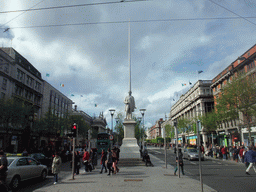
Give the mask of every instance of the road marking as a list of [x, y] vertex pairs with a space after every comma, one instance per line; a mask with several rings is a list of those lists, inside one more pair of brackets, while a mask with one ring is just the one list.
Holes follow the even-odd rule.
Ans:
[[162, 152], [155, 151], [153, 152], [160, 154], [164, 154]]
[[189, 163], [196, 165], [196, 163], [192, 162]]

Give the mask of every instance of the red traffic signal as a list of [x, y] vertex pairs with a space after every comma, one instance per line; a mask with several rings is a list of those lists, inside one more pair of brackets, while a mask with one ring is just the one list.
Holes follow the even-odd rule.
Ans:
[[72, 129], [77, 129], [77, 127], [78, 126], [74, 125], [73, 124]]

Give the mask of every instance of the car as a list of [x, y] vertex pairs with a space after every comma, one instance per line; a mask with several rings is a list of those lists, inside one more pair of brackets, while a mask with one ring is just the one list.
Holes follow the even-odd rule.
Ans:
[[47, 166], [42, 164], [34, 159], [35, 158], [24, 156], [25, 157], [20, 156], [14, 157], [15, 156], [8, 157], [7, 155], [8, 167], [6, 182], [13, 191], [16, 191], [19, 187], [21, 182], [27, 180], [35, 178], [40, 178], [43, 180], [45, 180], [47, 176]]
[[[192, 160], [199, 160], [198, 151], [197, 149], [193, 148], [185, 148], [183, 151], [183, 156], [184, 160], [186, 158], [191, 161]], [[201, 154], [201, 158], [202, 162], [204, 160], [204, 156], [202, 155]]]
[[46, 157], [44, 154], [40, 153], [33, 153], [28, 156], [31, 157], [38, 161], [39, 162], [43, 165], [46, 165], [48, 169], [48, 175], [52, 174], [51, 173], [51, 169], [53, 158], [54, 157]]

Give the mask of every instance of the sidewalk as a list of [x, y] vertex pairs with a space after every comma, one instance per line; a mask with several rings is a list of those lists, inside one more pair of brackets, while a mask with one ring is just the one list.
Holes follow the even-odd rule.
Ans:
[[[107, 173], [100, 174], [100, 164], [97, 165], [95, 170], [91, 172], [87, 173], [83, 173], [84, 167], [79, 170], [82, 174], [75, 176], [75, 180], [71, 180], [71, 175], [67, 178], [62, 179], [62, 181], [56, 185], [50, 184], [43, 187], [34, 191], [39, 192], [66, 192], [73, 191], [100, 192], [154, 192], [158, 191], [165, 192], [175, 191], [184, 192], [197, 192], [201, 191], [201, 186], [199, 181], [195, 180], [183, 175], [179, 178], [173, 175], [174, 169], [172, 166], [168, 165], [168, 169], [164, 169], [165, 163], [156, 157], [151, 154], [151, 160], [154, 165], [154, 167], [139, 166], [135, 167], [119, 167], [121, 172], [107, 177]], [[204, 192], [211, 192], [215, 191], [215, 190], [205, 185], [203, 185]]]

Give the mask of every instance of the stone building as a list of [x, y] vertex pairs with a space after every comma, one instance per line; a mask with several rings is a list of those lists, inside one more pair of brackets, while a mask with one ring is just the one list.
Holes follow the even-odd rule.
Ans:
[[[174, 121], [178, 121], [185, 118], [190, 120], [194, 119], [198, 116], [208, 112], [212, 111], [214, 106], [212, 91], [210, 87], [211, 85], [211, 80], [199, 80], [188, 90], [189, 91], [180, 97], [180, 98], [171, 108], [170, 116], [172, 123], [171, 125], [174, 126]], [[188, 133], [182, 132], [183, 133], [178, 133], [178, 143], [181, 144], [196, 144], [197, 139], [197, 135], [192, 131]], [[210, 135], [208, 136], [206, 132], [205, 132], [203, 127], [201, 134], [203, 136], [201, 140], [205, 144], [209, 141], [208, 137], [212, 137]]]
[[[35, 117], [40, 118], [42, 110], [42, 106], [43, 88], [42, 90], [43, 81], [41, 77], [41, 73], [28, 61], [13, 48], [0, 48], [0, 80], [1, 86], [0, 97], [5, 99], [14, 98], [22, 101], [25, 105], [33, 107], [33, 113], [31, 110], [31, 118]], [[25, 139], [24, 131], [19, 127], [15, 127], [12, 125], [9, 129], [10, 134], [5, 133], [0, 135], [0, 148], [1, 146], [10, 151], [16, 152], [22, 150]], [[33, 134], [30, 140], [31, 145], [38, 145], [38, 134]], [[5, 138], [5, 134], [9, 135]], [[30, 124], [30, 129], [32, 128]], [[11, 138], [8, 137], [11, 135]]]

